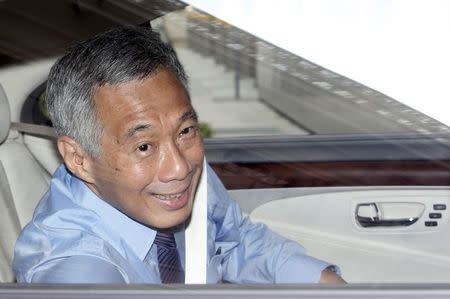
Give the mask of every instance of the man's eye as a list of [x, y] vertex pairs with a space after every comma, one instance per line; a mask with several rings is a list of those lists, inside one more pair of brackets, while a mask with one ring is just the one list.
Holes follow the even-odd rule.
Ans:
[[193, 132], [194, 131], [194, 127], [188, 127], [184, 129], [180, 132], [180, 135], [186, 135]]
[[149, 145], [147, 144], [143, 144], [139, 146], [138, 149], [139, 151], [144, 152], [149, 150]]

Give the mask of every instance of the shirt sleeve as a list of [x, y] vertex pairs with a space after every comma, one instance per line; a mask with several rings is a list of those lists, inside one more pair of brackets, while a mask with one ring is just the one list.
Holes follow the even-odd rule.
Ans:
[[96, 283], [126, 283], [125, 279], [114, 265], [106, 261], [96, 257], [88, 256], [72, 256], [67, 258], [55, 260], [40, 266], [40, 269], [36, 270], [31, 280], [32, 283]]
[[[306, 254], [305, 249], [298, 243], [285, 238], [271, 231], [266, 225], [259, 223], [252, 223], [248, 217], [243, 215], [238, 204], [230, 198], [227, 191], [212, 170], [208, 174], [209, 184], [208, 200], [212, 201], [211, 215], [216, 235], [216, 243], [223, 247], [218, 251], [223, 255], [222, 266], [222, 279], [234, 283], [315, 283], [319, 282], [322, 270], [333, 265], [310, 256]], [[235, 244], [233, 247], [228, 244]]]

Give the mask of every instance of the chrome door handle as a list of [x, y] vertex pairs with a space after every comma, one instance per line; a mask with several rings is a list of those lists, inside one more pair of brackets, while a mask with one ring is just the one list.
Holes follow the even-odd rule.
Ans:
[[424, 205], [420, 203], [400, 202], [382, 202], [378, 203], [372, 202], [368, 203], [358, 204], [356, 208], [356, 219], [359, 225], [363, 227], [388, 227], [409, 226], [417, 222], [424, 210]]
[[383, 220], [364, 217], [357, 216], [357, 220], [359, 224], [363, 227], [382, 227], [403, 226], [408, 226], [414, 224], [419, 218], [396, 219], [394, 220]]

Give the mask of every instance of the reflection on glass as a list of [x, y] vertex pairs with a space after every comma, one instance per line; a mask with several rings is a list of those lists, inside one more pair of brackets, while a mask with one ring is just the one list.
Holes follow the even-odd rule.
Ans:
[[191, 79], [191, 94], [193, 102], [202, 120], [209, 124], [212, 129], [212, 137], [244, 136], [284, 134], [342, 134], [405, 133], [441, 133], [450, 132], [449, 127], [379, 92], [266, 42], [250, 34], [191, 7], [186, 8], [153, 21], [152, 26], [161, 32], [176, 49]]

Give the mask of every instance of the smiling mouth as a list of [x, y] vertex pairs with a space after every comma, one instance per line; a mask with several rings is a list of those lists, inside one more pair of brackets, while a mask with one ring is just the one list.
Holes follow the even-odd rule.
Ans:
[[183, 190], [185, 191], [179, 193], [173, 194], [159, 194], [153, 193], [153, 197], [154, 196], [159, 199], [162, 200], [166, 201], [170, 201], [178, 199], [184, 194], [186, 190]]
[[188, 204], [190, 196], [189, 193], [190, 188], [187, 188], [183, 191], [178, 193], [166, 194], [160, 194], [154, 193], [152, 194], [154, 198], [155, 198], [159, 201], [160, 207], [166, 210], [170, 211], [174, 211], [183, 208]]

